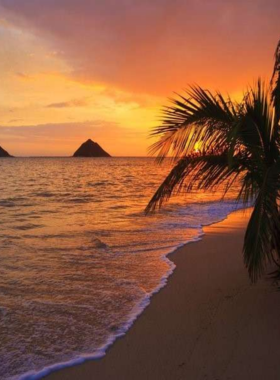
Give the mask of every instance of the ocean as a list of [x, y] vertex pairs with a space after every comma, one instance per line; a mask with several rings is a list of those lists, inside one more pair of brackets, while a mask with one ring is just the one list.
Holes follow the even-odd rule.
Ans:
[[160, 166], [151, 158], [99, 158], [95, 159], [69, 158], [15, 158], [1, 159], [0, 206], [0, 378], [4, 380], [13, 379], [37, 379], [53, 370], [104, 355], [107, 347], [118, 337], [124, 334], [150, 301], [151, 296], [166, 284], [167, 279], [174, 269], [174, 265], [167, 255], [181, 245], [201, 238], [203, 225], [208, 225], [226, 218], [229, 213], [243, 206], [234, 201], [237, 190], [232, 188], [227, 198], [221, 202], [221, 194], [194, 193], [175, 198], [159, 212], [148, 216], [144, 215], [145, 206], [171, 167], [169, 161]]

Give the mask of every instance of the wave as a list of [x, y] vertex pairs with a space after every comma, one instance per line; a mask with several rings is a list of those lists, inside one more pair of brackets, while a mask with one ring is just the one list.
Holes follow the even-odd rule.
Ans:
[[[92, 352], [87, 353], [75, 356], [73, 359], [69, 360], [61, 361], [55, 364], [45, 367], [38, 371], [30, 371], [20, 376], [13, 377], [9, 380], [38, 380], [54, 372], [70, 367], [81, 364], [88, 361], [98, 360], [105, 356], [108, 349], [119, 338], [124, 336], [136, 320], [150, 303], [153, 295], [159, 292], [162, 288], [166, 286], [169, 278], [175, 270], [176, 266], [169, 258], [176, 250], [184, 245], [200, 241], [204, 237], [203, 227], [211, 225], [224, 220], [230, 215], [230, 213], [241, 209], [245, 209], [251, 205], [244, 206], [235, 202], [229, 201], [222, 207], [224, 212], [218, 216], [216, 211], [216, 218], [211, 222], [205, 222], [195, 228], [197, 232], [196, 236], [189, 240], [179, 244], [167, 253], [166, 253], [161, 256], [161, 260], [168, 264], [168, 269], [165, 274], [161, 279], [157, 287], [151, 292], [145, 295], [142, 299], [132, 310], [127, 317], [127, 321], [121, 327], [117, 326], [113, 326], [109, 329], [112, 333], [107, 338], [105, 343], [100, 347]], [[126, 282], [126, 285], [131, 285], [131, 282]], [[208, 203], [213, 205], [213, 201]], [[172, 247], [164, 247], [168, 249]]]
[[[5, 308], [6, 318], [0, 318], [1, 341], [0, 350], [1, 361], [0, 370], [1, 379], [13, 378], [39, 379], [49, 372], [87, 360], [96, 359], [105, 355], [107, 347], [124, 334], [149, 303], [153, 294], [163, 287], [174, 269], [174, 265], [167, 254], [174, 251], [178, 246], [201, 239], [204, 225], [211, 224], [223, 219], [231, 212], [239, 208], [234, 201], [218, 202], [219, 194], [187, 194], [183, 206], [180, 198], [173, 198], [167, 206], [156, 214], [145, 217], [143, 211], [154, 189], [159, 185], [169, 169], [155, 164], [152, 159], [117, 158], [107, 161], [60, 159], [35, 159], [16, 159], [8, 165], [2, 164], [1, 234], [0, 244], [1, 258], [1, 287], [6, 290], [1, 296], [1, 307]], [[238, 191], [232, 187], [228, 195], [234, 199]]]

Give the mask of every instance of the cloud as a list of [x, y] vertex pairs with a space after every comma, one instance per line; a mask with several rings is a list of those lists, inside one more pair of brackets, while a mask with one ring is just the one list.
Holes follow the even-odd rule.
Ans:
[[1, 12], [5, 18], [19, 28], [27, 30], [39, 36], [52, 45], [52, 50], [58, 52], [57, 56], [68, 62], [72, 70], [72, 78], [87, 83], [105, 83], [128, 91], [158, 94], [184, 87], [187, 83], [200, 81], [206, 86], [225, 87], [229, 89], [247, 85], [248, 75], [265, 74], [271, 64], [273, 50], [279, 35], [280, 4], [278, 0], [230, 0], [226, 1], [218, 0], [117, 0], [50, 0], [46, 1], [30, 0], [0, 0]]
[[27, 80], [31, 77], [30, 76], [26, 74], [21, 72], [17, 72], [16, 74], [15, 72], [15, 76], [20, 79], [23, 80]]
[[162, 98], [157, 97], [148, 95], [146, 94], [139, 94], [131, 92], [125, 91], [127, 92], [117, 90], [117, 89], [109, 87], [106, 88], [100, 92], [99, 97], [102, 96], [112, 99], [116, 105], [127, 104], [136, 104], [141, 107], [153, 107], [156, 105], [161, 104], [162, 100]]
[[24, 122], [24, 119], [11, 119], [10, 118], [9, 123], [14, 124], [15, 123]]
[[85, 107], [89, 105], [89, 98], [84, 98], [80, 99], [75, 99], [68, 101], [62, 102], [52, 103], [46, 106], [48, 108], [66, 108], [81, 107]]
[[52, 141], [60, 140], [67, 141], [71, 141], [84, 136], [93, 136], [100, 137], [105, 133], [109, 131], [115, 137], [121, 134], [123, 130], [118, 124], [96, 120], [96, 121], [75, 122], [69, 123], [53, 123], [34, 125], [23, 125], [15, 127], [4, 126], [0, 126], [0, 138], [11, 137], [20, 140], [24, 140], [28, 141], [32, 139], [34, 141], [41, 141], [41, 139]]

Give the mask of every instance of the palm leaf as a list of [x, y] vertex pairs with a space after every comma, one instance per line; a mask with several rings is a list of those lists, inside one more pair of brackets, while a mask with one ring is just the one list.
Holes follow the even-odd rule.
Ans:
[[280, 116], [280, 42], [279, 40], [275, 53], [275, 62], [272, 76], [271, 81], [271, 101], [275, 110], [276, 117], [275, 118], [275, 124], [279, 126]]
[[[146, 212], [150, 212], [160, 207], [174, 194], [189, 192], [196, 190], [208, 190], [223, 189], [225, 194], [236, 180], [240, 185], [240, 190], [236, 199], [246, 204], [254, 200], [255, 206], [246, 231], [243, 250], [245, 263], [252, 281], [255, 282], [263, 272], [268, 261], [274, 260], [274, 254], [280, 258], [280, 216], [279, 212], [280, 168], [280, 40], [275, 55], [275, 64], [271, 81], [270, 92], [264, 83], [259, 79], [255, 86], [249, 88], [240, 103], [235, 103], [229, 98], [225, 98], [219, 93], [212, 93], [197, 86], [190, 87], [184, 95], [180, 95], [172, 101], [172, 105], [163, 109], [162, 124], [153, 130], [152, 135], [160, 137], [158, 141], [152, 145], [150, 150], [152, 154], [157, 154], [160, 161], [169, 155], [173, 156], [177, 163], [158, 189], [146, 208]], [[199, 154], [193, 154], [197, 143], [201, 146]]]
[[161, 160], [170, 154], [176, 159], [180, 158], [192, 153], [197, 143], [201, 144], [205, 152], [212, 149], [223, 149], [227, 139], [226, 134], [229, 124], [235, 120], [236, 114], [235, 104], [229, 99], [224, 99], [220, 93], [213, 95], [211, 92], [204, 90], [201, 87], [195, 86], [186, 91], [188, 98], [179, 94], [178, 99], [172, 99], [173, 106], [163, 108], [163, 114], [162, 125], [155, 128], [152, 132], [153, 136], [157, 135], [160, 139], [150, 147], [150, 153], [158, 155], [158, 159]]
[[227, 151], [221, 154], [201, 155], [191, 155], [179, 160], [153, 196], [146, 208], [146, 214], [154, 211], [168, 201], [172, 195], [182, 193], [188, 193], [194, 190], [210, 190], [214, 191], [222, 184], [224, 184], [224, 196], [231, 186], [238, 178], [244, 169], [241, 163], [236, 160], [234, 165], [229, 168], [227, 161]]
[[280, 229], [279, 217], [279, 213], [277, 204], [279, 184], [279, 170], [280, 166], [278, 162], [273, 167], [269, 168], [265, 174], [264, 179], [256, 200], [253, 212], [249, 221], [245, 236], [243, 251], [245, 264], [248, 269], [249, 275], [252, 281], [255, 282], [260, 277], [264, 270], [267, 261], [272, 261], [272, 249], [276, 246], [277, 237], [276, 232], [278, 233]]

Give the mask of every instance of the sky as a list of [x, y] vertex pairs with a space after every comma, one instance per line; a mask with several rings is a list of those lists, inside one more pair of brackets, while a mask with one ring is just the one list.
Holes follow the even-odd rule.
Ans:
[[190, 84], [198, 84], [205, 88], [221, 91], [239, 99], [247, 85], [255, 81], [259, 76], [269, 80], [273, 65], [273, 56], [280, 34], [280, 0], [61, 0], [0, 0], [0, 145], [14, 155], [31, 156], [71, 156], [82, 142], [90, 138], [98, 143], [113, 156], [145, 156], [152, 141], [148, 134], [159, 122], [161, 108], [175, 92], [181, 92]]

